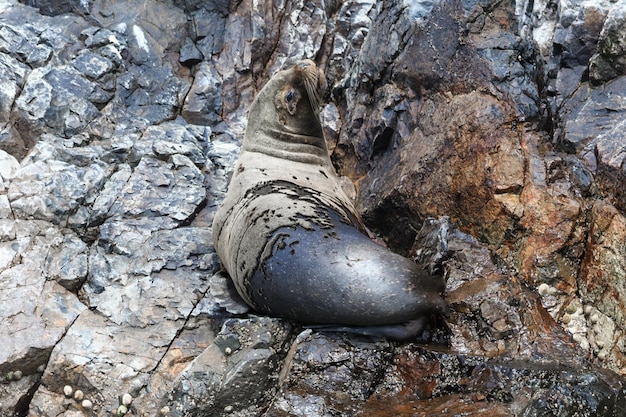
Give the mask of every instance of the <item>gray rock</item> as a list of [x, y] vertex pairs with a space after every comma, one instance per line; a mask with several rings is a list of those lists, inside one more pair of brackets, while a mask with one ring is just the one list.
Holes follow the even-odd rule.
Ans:
[[30, 0], [26, 0], [24, 3], [30, 6], [38, 8], [42, 14], [47, 15], [54, 16], [72, 12], [80, 14], [89, 14], [92, 0], [83, 1], [71, 0], [56, 0], [52, 1]]
[[[106, 173], [102, 165], [95, 163], [82, 167], [70, 164], [58, 159], [54, 146], [51, 142], [41, 141], [30, 155], [30, 159], [26, 160], [19, 171], [15, 173], [16, 178], [10, 183], [7, 195], [12, 207], [15, 217], [26, 219], [30, 218], [51, 221], [57, 223], [66, 222], [70, 216], [76, 212], [81, 204], [90, 203], [95, 197], [94, 193], [101, 188], [104, 183]], [[52, 136], [47, 136], [53, 141], [58, 139]]]
[[606, 82], [618, 76], [626, 75], [626, 6], [617, 4], [609, 12], [599, 37], [598, 46], [598, 52], [591, 57], [589, 64], [589, 76], [591, 81], [597, 84]]
[[[235, 416], [258, 415], [264, 407], [265, 403], [275, 395], [278, 388], [275, 383], [279, 376], [280, 366], [277, 366], [287, 354], [292, 327], [284, 321], [263, 317], [254, 317], [249, 319], [232, 319], [225, 322], [214, 343], [191, 362], [178, 378], [168, 401], [172, 416], [193, 415], [203, 415], [215, 413], [227, 413]], [[228, 338], [231, 342], [225, 343]]]
[[51, 246], [50, 251], [44, 264], [47, 277], [54, 280], [68, 290], [76, 293], [86, 279], [88, 271], [88, 246], [73, 233], [69, 233], [64, 236], [60, 236], [50, 242]]
[[92, 216], [90, 220], [90, 225], [99, 225], [105, 220], [112, 206], [119, 196], [122, 189], [128, 181], [132, 173], [131, 167], [127, 164], [120, 164], [115, 172], [108, 177], [101, 191], [96, 198], [92, 206]]
[[1, 306], [0, 317], [4, 317], [0, 324], [0, 336], [5, 341], [4, 347], [0, 353], [0, 374], [5, 374], [10, 370], [21, 370], [25, 376], [39, 372], [38, 368], [45, 365], [51, 352], [57, 343], [61, 340], [76, 318], [86, 307], [72, 294], [53, 280], [47, 280], [48, 273], [45, 267], [49, 253], [58, 248], [59, 242], [64, 239], [59, 230], [52, 224], [38, 221], [18, 223], [16, 230], [16, 239], [12, 241], [10, 246], [2, 246], [3, 258], [9, 251], [14, 251], [11, 262], [4, 262], [0, 274], [4, 283], [0, 292]]
[[134, 68], [118, 78], [117, 89], [116, 93], [118, 98], [122, 99], [128, 113], [133, 116], [144, 119], [151, 124], [158, 124], [167, 120], [175, 119], [182, 98], [186, 93], [189, 86], [185, 81], [174, 76], [169, 65], [152, 67], [146, 66]]
[[213, 67], [204, 61], [198, 67], [194, 75], [194, 81], [186, 97], [181, 114], [189, 123], [200, 125], [214, 125], [221, 119], [222, 107], [222, 79]]
[[223, 13], [218, 10], [205, 7], [200, 8], [192, 14], [192, 26], [193, 40], [197, 42], [197, 47], [204, 57], [208, 58], [218, 54], [222, 51], [224, 44], [224, 33], [227, 13]]
[[[6, 181], [12, 179], [19, 168], [19, 162], [10, 154], [0, 149], [0, 177]], [[4, 191], [4, 189], [0, 187], [0, 191]]]
[[559, 133], [558, 140], [563, 149], [572, 153], [579, 153], [587, 146], [591, 146], [597, 137], [609, 132], [615, 125], [621, 121], [626, 110], [626, 77], [619, 77], [600, 87], [593, 88], [585, 84], [581, 85], [576, 92], [563, 107], [561, 114], [563, 120], [562, 129]]
[[119, 217], [138, 217], [146, 220], [145, 227], [152, 223], [152, 229], [171, 229], [188, 221], [206, 200], [206, 192], [204, 187], [202, 174], [189, 158], [183, 155], [175, 155], [168, 161], [164, 161], [154, 158], [142, 158], [110, 208], [108, 215], [112, 218]]
[[[17, 380], [13, 378], [12, 380], [3, 379], [2, 384], [0, 384], [0, 396], [3, 400], [0, 408], [0, 412], [3, 415], [9, 415], [10, 411], [8, 410], [15, 410], [21, 412], [28, 412], [28, 406], [32, 398], [33, 390], [38, 384], [41, 374], [39, 372], [34, 374], [24, 376]], [[10, 373], [14, 371], [9, 371]]]
[[0, 28], [0, 47], [7, 52], [24, 60], [23, 61], [33, 67], [40, 67], [45, 65], [52, 56], [53, 52], [52, 47], [44, 43], [37, 42], [40, 34], [35, 27], [28, 25], [8, 25]]
[[205, 150], [206, 142], [204, 136], [198, 133], [184, 123], [171, 122], [168, 122], [155, 126], [148, 127], [140, 138], [135, 142], [132, 152], [131, 159], [138, 160], [147, 155], [153, 156], [163, 160], [169, 160], [177, 155], [183, 155], [200, 168], [204, 166], [205, 162]]
[[55, 68], [37, 69], [30, 73], [21, 95], [16, 101], [16, 105], [13, 111], [20, 134], [24, 137], [32, 138], [40, 133], [53, 132], [68, 137], [73, 135], [86, 128], [87, 124], [98, 116], [99, 111], [90, 100], [96, 88], [95, 84], [85, 78], [72, 67], [59, 67]]
[[203, 57], [202, 53], [198, 49], [191, 38], [188, 37], [183, 40], [180, 51], [180, 56], [179, 61], [184, 65], [190, 67], [202, 61]]
[[4, 124], [9, 121], [9, 115], [14, 102], [24, 82], [24, 79], [27, 72], [27, 67], [19, 61], [9, 55], [3, 54], [0, 57], [0, 77], [2, 84], [0, 90], [0, 123]]
[[233, 314], [243, 314], [249, 312], [251, 309], [239, 295], [236, 290], [234, 284], [228, 275], [224, 272], [219, 271], [210, 278], [210, 293], [220, 307]]
[[[314, 412], [316, 416], [337, 415], [353, 415], [355, 405], [364, 400], [374, 389], [380, 376], [386, 372], [392, 351], [392, 345], [384, 341], [378, 342], [337, 334], [312, 333], [308, 330], [298, 335], [292, 345], [280, 380], [281, 388], [279, 395], [274, 398], [268, 411], [268, 415], [291, 415], [304, 416]], [[319, 387], [326, 387], [322, 396], [319, 392]]]
[[617, 171], [623, 171], [624, 163], [624, 159], [626, 159], [626, 149], [622, 140], [626, 132], [626, 121], [616, 122], [611, 126], [610, 130], [604, 132], [595, 137], [585, 149], [585, 154], [590, 156], [586, 159], [592, 163], [591, 167], [596, 170], [601, 166]]
[[96, 80], [100, 78], [111, 71], [114, 67], [113, 63], [106, 58], [98, 54], [88, 51], [86, 51], [75, 58], [72, 63], [75, 68], [89, 79]]

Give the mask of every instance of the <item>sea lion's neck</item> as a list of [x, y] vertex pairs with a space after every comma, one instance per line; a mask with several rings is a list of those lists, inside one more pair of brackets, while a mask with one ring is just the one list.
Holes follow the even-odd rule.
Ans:
[[289, 132], [284, 129], [275, 128], [270, 125], [262, 127], [253, 132], [246, 133], [242, 149], [244, 151], [257, 152], [288, 160], [318, 165], [330, 165], [330, 160], [325, 140], [322, 136], [313, 136]]

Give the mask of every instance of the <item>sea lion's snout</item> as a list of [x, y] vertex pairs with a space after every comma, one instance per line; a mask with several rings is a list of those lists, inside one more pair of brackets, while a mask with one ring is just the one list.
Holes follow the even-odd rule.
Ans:
[[305, 59], [295, 64], [293, 68], [295, 73], [301, 78], [301, 81], [305, 88], [310, 101], [311, 105], [315, 112], [319, 112], [319, 108], [322, 104], [322, 101], [326, 94], [327, 84], [324, 72], [310, 59]]

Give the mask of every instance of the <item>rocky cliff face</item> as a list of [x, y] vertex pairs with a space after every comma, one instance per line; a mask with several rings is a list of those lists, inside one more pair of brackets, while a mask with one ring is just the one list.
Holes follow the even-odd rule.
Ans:
[[[626, 323], [625, 115], [626, 111], [626, 4], [623, 0], [590, 2], [437, 0], [433, 1], [287, 1], [25, 0], [0, 0], [0, 415], [13, 416], [143, 415], [288, 416], [574, 415], [620, 416], [625, 413]], [[436, 322], [416, 343], [400, 344], [341, 334], [311, 332], [287, 321], [248, 314], [231, 304], [212, 244], [210, 221], [225, 192], [254, 94], [277, 69], [300, 58], [313, 58], [326, 72], [331, 98], [322, 113], [334, 164], [354, 191], [354, 199], [368, 226], [393, 249], [445, 275], [450, 314]]]

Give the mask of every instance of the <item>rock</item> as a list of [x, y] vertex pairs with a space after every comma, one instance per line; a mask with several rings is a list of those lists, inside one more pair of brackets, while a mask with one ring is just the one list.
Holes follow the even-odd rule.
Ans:
[[2, 87], [0, 90], [0, 123], [5, 124], [9, 121], [9, 115], [13, 104], [24, 82], [24, 78], [27, 72], [27, 66], [11, 56], [3, 53], [0, 57], [0, 74], [2, 74]]
[[[283, 376], [279, 381], [283, 390], [273, 400], [267, 415], [294, 415], [303, 416], [311, 412], [321, 416], [333, 414], [353, 415], [354, 405], [363, 401], [373, 391], [390, 356], [391, 346], [387, 341], [373, 342], [346, 337], [340, 334], [325, 334], [313, 333], [309, 330], [300, 334], [292, 346], [283, 371]], [[318, 387], [326, 387], [327, 395], [319, 395]]]
[[55, 240], [50, 242], [51, 246], [50, 251], [44, 264], [47, 272], [47, 277], [53, 279], [69, 291], [76, 293], [87, 278], [88, 268], [88, 259], [89, 255], [88, 246], [73, 233], [69, 233], [64, 236], [60, 236]]
[[[275, 395], [277, 390], [275, 383], [279, 376], [280, 368], [277, 366], [287, 354], [289, 337], [291, 333], [291, 325], [280, 320], [263, 317], [255, 317], [250, 319], [232, 319], [225, 322], [213, 345], [196, 357], [180, 375], [168, 401], [172, 416], [178, 416], [190, 412], [196, 414], [219, 413], [227, 411], [230, 416], [258, 415], [263, 404]], [[228, 338], [236, 340], [236, 344], [226, 347], [223, 341]]]
[[[57, 158], [61, 158], [52, 144], [46, 141], [38, 144], [20, 170], [15, 173], [16, 178], [10, 183], [7, 195], [11, 204], [13, 212], [17, 217], [26, 219], [30, 218], [58, 222], [67, 222], [70, 216], [74, 215], [82, 204], [89, 204], [95, 197], [95, 192], [101, 188], [105, 180], [106, 170], [97, 162], [83, 167], [67, 163]], [[60, 138], [48, 137], [52, 143]]]
[[620, 77], [607, 83], [601, 88], [591, 88], [584, 83], [564, 106], [562, 114], [564, 121], [562, 129], [559, 133], [559, 141], [564, 150], [573, 153], [581, 153], [587, 146], [592, 147], [596, 138], [604, 134], [608, 134], [613, 127], [622, 120], [621, 116], [625, 110], [624, 97], [626, 93], [626, 77]]
[[[10, 250], [14, 251], [11, 262], [3, 262], [0, 274], [3, 284], [0, 294], [1, 308], [0, 315], [3, 319], [0, 325], [0, 336], [5, 341], [0, 356], [0, 374], [5, 375], [9, 372], [20, 371], [25, 377], [18, 382], [12, 382], [6, 391], [2, 387], [2, 400], [3, 410], [28, 410], [30, 401], [39, 383], [42, 371], [46, 364], [55, 345], [62, 339], [77, 317], [86, 307], [72, 294], [53, 280], [48, 280], [44, 264], [54, 241], [60, 238], [58, 230], [52, 225], [41, 222], [29, 222], [21, 224], [16, 232], [16, 239], [11, 242]], [[3, 252], [10, 247], [2, 245]]]
[[33, 138], [33, 135], [49, 132], [58, 133], [67, 137], [75, 134], [84, 129], [98, 114], [98, 109], [90, 100], [96, 89], [95, 84], [85, 78], [72, 67], [36, 70], [30, 73], [22, 94], [16, 101], [16, 106], [13, 112], [18, 124], [18, 129], [22, 137]]
[[[212, 1], [104, 0], [31, 2], [29, 6], [11, 0], [0, 3], [0, 325], [0, 333], [8, 343], [0, 355], [1, 415], [64, 416], [94, 415], [388, 416], [463, 414], [505, 416], [547, 414], [617, 416], [624, 407], [624, 235], [624, 121], [623, 2], [471, 1]], [[417, 341], [401, 344], [349, 334], [302, 330], [297, 323], [256, 315], [239, 300], [213, 249], [211, 223], [225, 193], [239, 151], [250, 103], [268, 78], [283, 66], [310, 57], [325, 71], [329, 89], [322, 112], [329, 149], [346, 191], [376, 238], [446, 280], [447, 316], [433, 316]]]
[[[474, 228], [478, 224], [488, 226], [475, 232], [493, 242], [501, 241], [512, 230], [516, 228], [514, 218], [502, 215], [506, 208], [495, 196], [506, 193], [517, 194], [521, 191], [523, 183], [524, 158], [516, 134], [502, 118], [512, 109], [502, 107], [486, 95], [471, 93], [457, 96], [449, 102], [441, 97], [424, 100], [420, 110], [411, 108], [403, 110], [387, 146], [377, 148], [377, 141], [382, 140], [380, 136], [372, 143], [364, 142], [361, 149], [372, 149], [375, 165], [361, 181], [360, 191], [357, 202], [370, 226], [384, 235], [395, 236], [396, 242], [388, 242], [393, 248], [406, 251], [410, 246], [420, 225], [418, 221], [411, 224], [409, 219], [424, 216], [454, 215], [464, 227]], [[480, 119], [482, 127], [492, 124], [490, 139], [481, 143], [486, 152], [481, 154], [474, 147], [472, 122]], [[429, 130], [414, 129], [409, 139], [398, 134], [408, 128], [399, 120], [420, 120]], [[404, 207], [402, 211], [394, 212], [394, 207]], [[464, 220], [465, 215], [470, 213], [471, 219]], [[456, 173], [444, 176], [443, 171]], [[460, 121], [467, 117], [470, 124]], [[473, 223], [479, 217], [484, 220]]]
[[0, 177], [4, 180], [10, 180], [15, 174], [15, 173], [19, 168], [19, 162], [10, 154], [4, 151], [0, 150]]
[[90, 79], [95, 80], [100, 78], [111, 71], [114, 67], [113, 63], [103, 56], [88, 51], [81, 54], [73, 60], [73, 66], [80, 72]]
[[[595, 414], [600, 408], [600, 415], [615, 415], [626, 399], [620, 385], [615, 383], [612, 376], [603, 373], [585, 374], [571, 373], [571, 369], [558, 364], [538, 364], [520, 369], [513, 363], [491, 361], [484, 358], [469, 356], [457, 356], [436, 352], [425, 352], [419, 348], [397, 350], [394, 364], [368, 402], [356, 410], [355, 416], [376, 415], [408, 416], [413, 415], [454, 415], [465, 414], [509, 416], [521, 413], [528, 415], [552, 414], [556, 409], [566, 415], [585, 414]], [[617, 405], [597, 407], [599, 397], [601, 401]], [[599, 396], [595, 398], [589, 396], [590, 389]], [[456, 393], [460, 387], [463, 393]]]
[[180, 52], [180, 56], [179, 61], [184, 65], [190, 67], [202, 61], [203, 57], [202, 53], [198, 49], [191, 38], [187, 37], [183, 42], [181, 46]]
[[[611, 332], [611, 328], [620, 328], [626, 319], [626, 307], [622, 294], [625, 283], [623, 279], [626, 275], [626, 268], [622, 255], [625, 249], [622, 238], [626, 232], [626, 218], [614, 206], [604, 201], [597, 201], [591, 210], [590, 229], [590, 234], [587, 241], [587, 249], [581, 266], [580, 287], [583, 302], [598, 309], [600, 315], [591, 312], [587, 315], [588, 335], [592, 343], [593, 352], [597, 356], [603, 351], [608, 353], [601, 359], [619, 363], [619, 368], [623, 367], [624, 343], [620, 334], [609, 338], [603, 337], [602, 332]], [[602, 344], [594, 343], [596, 339], [603, 340]]]
[[213, 67], [205, 62], [199, 64], [194, 77], [194, 81], [188, 94], [185, 100], [181, 115], [190, 123], [200, 125], [214, 125], [221, 119], [222, 107], [222, 82], [221, 78]]
[[[183, 155], [176, 155], [169, 163], [156, 159], [143, 157], [109, 210], [109, 217], [124, 216], [140, 216], [145, 218], [149, 223], [153, 223], [155, 229], [160, 228], [169, 229], [188, 221], [205, 199], [202, 174], [189, 158]], [[173, 199], [164, 197], [172, 195]]]
[[611, 8], [602, 29], [598, 42], [598, 52], [591, 57], [589, 64], [589, 76], [591, 81], [596, 84], [606, 82], [619, 76], [626, 75], [626, 37], [624, 34], [626, 31], [626, 9], [623, 5]]
[[32, 146], [31, 142], [28, 138], [24, 140], [16, 129], [11, 125], [0, 130], [0, 149], [4, 150], [19, 159], [23, 158]]
[[[335, 29], [333, 32], [333, 37], [332, 48], [329, 54], [327, 77], [330, 81], [332, 86], [332, 90], [340, 90], [349, 82], [349, 78], [360, 51], [372, 25], [372, 17], [375, 13], [375, 2], [371, 0], [363, 0], [352, 2], [345, 2], [339, 5], [340, 7], [338, 11], [326, 10], [327, 15], [331, 16], [336, 13], [335, 22]], [[327, 4], [330, 9], [330, 3]]]
[[228, 5], [220, 7], [212, 7], [208, 4], [204, 4], [192, 12], [192, 24], [190, 29], [193, 41], [197, 42], [196, 47], [204, 57], [211, 57], [220, 53], [224, 46], [224, 33], [226, 22], [226, 18], [228, 15]]
[[72, 12], [80, 14], [85, 13], [89, 14], [91, 1], [82, 2], [71, 0], [58, 0], [50, 2], [37, 0], [28, 0], [24, 2], [30, 6], [38, 8], [42, 14], [47, 15], [54, 16]]
[[0, 396], [2, 399], [2, 408], [0, 408], [0, 412], [4, 412], [6, 410], [13, 410], [24, 413], [28, 412], [28, 407], [33, 395], [35, 389], [39, 382], [41, 375], [38, 373], [16, 380], [9, 381], [5, 380], [0, 385]]
[[625, 191], [623, 179], [624, 177], [624, 161], [626, 157], [622, 143], [623, 138], [626, 131], [626, 124], [622, 121], [615, 120], [613, 125], [604, 129], [594, 138], [590, 141], [586, 147], [582, 150], [581, 155], [587, 166], [591, 171], [596, 174], [597, 181], [602, 189], [617, 196], [618, 197], [616, 203], [617, 207], [623, 210], [626, 206], [622, 201]]

